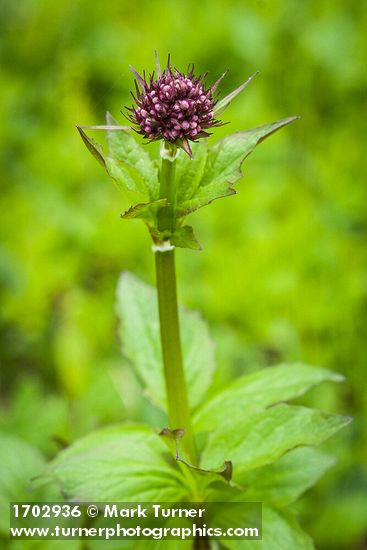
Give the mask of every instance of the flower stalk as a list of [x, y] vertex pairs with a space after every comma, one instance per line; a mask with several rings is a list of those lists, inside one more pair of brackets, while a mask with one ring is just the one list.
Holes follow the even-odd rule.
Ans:
[[[192, 430], [186, 380], [184, 372], [180, 333], [176, 282], [175, 261], [175, 250], [172, 248], [167, 250], [155, 252], [156, 277], [159, 313], [161, 342], [166, 390], [170, 429], [184, 428], [185, 434], [183, 441], [183, 446], [191, 461], [196, 464], [196, 449]], [[174, 208], [176, 192], [175, 179], [175, 162], [176, 150], [173, 146], [169, 151], [172, 156], [163, 155], [162, 160], [160, 190], [160, 198], [167, 198], [168, 205], [160, 210], [158, 218], [158, 227], [160, 231], [173, 230], [175, 221], [174, 214]]]

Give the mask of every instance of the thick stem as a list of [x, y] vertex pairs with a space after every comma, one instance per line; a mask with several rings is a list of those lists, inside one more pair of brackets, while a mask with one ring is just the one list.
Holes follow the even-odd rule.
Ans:
[[196, 455], [192, 431], [186, 384], [184, 373], [180, 338], [176, 282], [174, 254], [174, 250], [155, 253], [159, 312], [161, 339], [166, 388], [170, 429], [185, 428], [185, 435], [182, 441], [183, 446], [193, 462], [196, 463]]
[[[171, 429], [184, 428], [185, 434], [182, 443], [192, 462], [196, 464], [196, 453], [192, 429], [186, 383], [183, 364], [180, 335], [176, 282], [174, 249], [164, 251], [156, 251], [155, 256], [161, 341], [166, 388], [169, 421]], [[158, 217], [158, 230], [163, 231], [168, 230], [173, 231], [175, 222], [174, 212], [176, 197], [176, 190], [174, 178], [175, 172], [175, 148], [171, 152], [171, 158], [162, 158], [162, 166], [160, 180], [160, 197], [167, 199], [168, 205], [160, 210]]]
[[176, 163], [175, 160], [170, 160], [163, 157], [162, 162], [160, 178], [160, 198], [167, 198], [168, 206], [161, 208], [158, 214], [158, 229], [161, 231], [170, 230], [174, 230], [174, 211], [176, 200], [176, 188], [174, 180], [175, 176], [175, 167]]

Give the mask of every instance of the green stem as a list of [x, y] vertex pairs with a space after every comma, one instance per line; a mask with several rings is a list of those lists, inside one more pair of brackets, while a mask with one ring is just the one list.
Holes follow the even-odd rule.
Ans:
[[195, 454], [186, 384], [184, 373], [180, 338], [176, 282], [174, 254], [174, 250], [163, 252], [155, 252], [159, 312], [162, 349], [168, 407], [170, 429], [185, 428], [185, 435], [182, 441], [182, 445], [189, 454], [192, 461], [196, 463]]
[[169, 160], [163, 157], [162, 162], [160, 178], [160, 198], [167, 198], [168, 206], [162, 207], [158, 214], [158, 230], [163, 231], [168, 230], [173, 231], [175, 222], [174, 211], [176, 200], [176, 188], [174, 180], [175, 176], [175, 170], [176, 164], [175, 160]]
[[[184, 428], [186, 433], [181, 443], [195, 465], [196, 462], [196, 452], [191, 423], [189, 404], [183, 364], [180, 335], [175, 266], [175, 259], [174, 248], [166, 251], [156, 251], [155, 256], [161, 341], [166, 388], [169, 421], [171, 429]], [[176, 193], [174, 178], [175, 170], [175, 161], [162, 158], [160, 197], [166, 198], [169, 204], [159, 212], [158, 221], [158, 227], [160, 231], [173, 230], [175, 221], [174, 216], [174, 209]]]

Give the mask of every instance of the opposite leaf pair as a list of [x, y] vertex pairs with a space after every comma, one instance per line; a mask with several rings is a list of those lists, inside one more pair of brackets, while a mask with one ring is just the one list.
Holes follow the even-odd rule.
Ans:
[[125, 191], [132, 205], [121, 217], [125, 219], [140, 218], [146, 223], [155, 242], [160, 243], [169, 240], [172, 245], [185, 248], [200, 249], [191, 227], [183, 224], [187, 215], [219, 198], [225, 197], [235, 193], [233, 186], [242, 176], [241, 167], [243, 162], [259, 143], [281, 128], [299, 117], [291, 117], [242, 132], [235, 133], [209, 147], [205, 138], [192, 145], [193, 155], [192, 159], [183, 154], [179, 155], [176, 162], [176, 181], [177, 195], [175, 209], [175, 227], [173, 232], [159, 232], [157, 216], [160, 209], [167, 207], [167, 199], [159, 197], [160, 181], [158, 164], [151, 159], [145, 147], [137, 142], [128, 127], [119, 127], [111, 115], [107, 112], [107, 125], [103, 128], [107, 129], [108, 153], [104, 153], [101, 146], [85, 134], [83, 127], [78, 127], [81, 136], [88, 149], [104, 167], [109, 175], [121, 190]]
[[[204, 77], [194, 78], [192, 68], [186, 76], [169, 65], [162, 74], [157, 57], [157, 80], [153, 73], [147, 81], [133, 69], [136, 79], [136, 106], [131, 108], [129, 117], [132, 123], [138, 126], [138, 132], [151, 141], [163, 139], [163, 147], [169, 147], [173, 153], [172, 160], [176, 159], [175, 151], [181, 147], [187, 154], [178, 155], [175, 169], [176, 173], [171, 184], [175, 187], [173, 198], [174, 204], [170, 204], [166, 193], [162, 192], [164, 175], [157, 162], [151, 159], [145, 147], [139, 144], [132, 135], [134, 128], [119, 125], [110, 114], [106, 114], [106, 125], [96, 126], [78, 126], [79, 133], [88, 149], [104, 168], [120, 189], [125, 191], [132, 205], [121, 217], [125, 219], [140, 218], [146, 223], [155, 244], [195, 249], [201, 249], [191, 226], [184, 225], [184, 218], [189, 214], [219, 198], [228, 196], [235, 193], [233, 186], [242, 176], [241, 167], [244, 160], [258, 144], [279, 129], [298, 118], [291, 117], [228, 136], [212, 146], [208, 146], [206, 136], [211, 135], [205, 130], [222, 124], [213, 117], [221, 113], [228, 105], [252, 80], [257, 72], [224, 99], [217, 101], [213, 95], [224, 75], [210, 88], [204, 88]], [[107, 131], [108, 151], [103, 153], [102, 147], [84, 132], [85, 128]], [[173, 208], [171, 227], [162, 229], [159, 223], [159, 212], [166, 208]]]
[[[188, 383], [194, 431], [198, 437], [200, 460], [194, 467], [178, 461], [174, 448], [169, 452], [163, 438], [147, 426], [123, 425], [104, 429], [86, 436], [61, 453], [47, 468], [46, 476], [56, 480], [65, 497], [82, 501], [171, 502], [184, 501], [263, 502], [263, 540], [256, 542], [255, 550], [309, 550], [313, 548], [310, 538], [301, 530], [288, 506], [317, 481], [334, 462], [333, 458], [314, 448], [349, 422], [348, 418], [283, 403], [302, 395], [314, 386], [325, 381], [342, 381], [343, 377], [325, 369], [296, 364], [271, 367], [240, 377], [212, 396], [207, 398], [214, 366], [213, 347], [206, 324], [197, 314], [181, 309], [183, 344], [185, 355], [185, 371]], [[165, 412], [166, 408], [161, 352], [158, 343], [159, 323], [154, 289], [125, 272], [120, 279], [117, 308], [121, 321], [122, 351], [134, 369], [150, 400]], [[233, 477], [228, 483], [220, 468], [229, 459], [233, 464]], [[243, 547], [244, 541], [226, 541], [223, 546], [236, 549]], [[245, 548], [252, 548], [255, 542], [247, 541]], [[209, 369], [202, 369], [203, 364], [209, 365]]]

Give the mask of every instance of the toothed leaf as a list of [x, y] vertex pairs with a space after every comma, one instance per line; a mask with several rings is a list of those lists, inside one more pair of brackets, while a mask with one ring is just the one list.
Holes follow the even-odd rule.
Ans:
[[232, 195], [237, 192], [229, 186], [227, 182], [223, 181], [219, 181], [205, 186], [200, 185], [193, 195], [191, 199], [186, 200], [179, 204], [176, 210], [178, 217], [182, 217], [187, 215], [202, 207], [207, 205], [217, 199]]
[[121, 425], [106, 428], [93, 432], [78, 440], [58, 455], [48, 466], [44, 474], [45, 479], [55, 480], [69, 500], [84, 501], [118, 501], [122, 502], [147, 501], [174, 501], [185, 497], [185, 490], [180, 473], [177, 469], [169, 465], [164, 458], [165, 446], [158, 436], [145, 426]]
[[[156, 163], [152, 161], [145, 147], [139, 144], [130, 131], [123, 130], [119, 131], [107, 130], [107, 136], [109, 157], [117, 161], [121, 161], [138, 173], [141, 181], [144, 182], [145, 190], [152, 201], [158, 199], [159, 188], [158, 175], [158, 171]], [[110, 113], [106, 113], [106, 124], [113, 125], [118, 124]]]
[[212, 431], [223, 422], [228, 415], [239, 416], [247, 416], [257, 410], [261, 410], [271, 405], [299, 397], [314, 386], [326, 381], [340, 382], [344, 380], [343, 376], [326, 369], [296, 363], [269, 367], [241, 377], [236, 380], [208, 400], [199, 408], [194, 417], [194, 426], [197, 431]]
[[[120, 331], [123, 352], [131, 362], [139, 378], [145, 387], [148, 395], [153, 402], [166, 410], [166, 400], [159, 329], [159, 324], [156, 289], [148, 285], [126, 271], [121, 277], [118, 285], [117, 310], [121, 320]], [[203, 399], [211, 381], [214, 364], [213, 344], [206, 324], [198, 313], [181, 308], [180, 313], [184, 366], [191, 408], [197, 406]]]
[[304, 492], [315, 484], [331, 466], [335, 465], [335, 458], [316, 448], [308, 447], [302, 447], [291, 450], [274, 463], [245, 473], [236, 480], [246, 488], [246, 500], [251, 501], [259, 501], [269, 503], [276, 506], [286, 506], [297, 500]]
[[170, 243], [177, 247], [183, 248], [187, 248], [195, 250], [201, 250], [201, 247], [194, 234], [192, 226], [183, 226], [176, 229], [172, 235], [170, 239]]
[[[206, 205], [219, 198], [225, 197], [235, 193], [233, 186], [242, 176], [241, 166], [246, 157], [252, 152], [259, 143], [284, 126], [297, 119], [297, 117], [291, 117], [282, 120], [230, 135], [209, 148], [205, 155], [204, 145], [197, 145], [194, 150], [193, 160], [181, 158], [178, 173], [180, 185], [176, 212], [178, 216], [184, 216]], [[190, 162], [196, 163], [191, 167]], [[204, 155], [206, 160], [204, 165]]]
[[203, 176], [207, 156], [208, 148], [206, 139], [202, 139], [196, 143], [192, 143], [192, 160], [188, 155], [181, 152], [178, 156], [176, 163], [176, 176], [175, 174], [177, 189], [177, 204], [179, 205], [183, 202], [190, 199], [194, 194]]
[[308, 408], [281, 404], [247, 416], [228, 416], [226, 421], [210, 434], [201, 458], [201, 467], [210, 468], [225, 460], [232, 460], [234, 465], [234, 480], [243, 472], [274, 462], [289, 450], [302, 445], [307, 446], [318, 445], [350, 422], [349, 418], [336, 415], [331, 415]]
[[123, 161], [110, 157], [105, 157], [105, 163], [107, 172], [117, 185], [120, 190], [126, 191], [131, 201], [139, 200], [149, 198], [148, 190], [144, 181], [140, 174], [134, 166], [130, 165]]
[[236, 181], [242, 177], [241, 166], [246, 157], [254, 150], [257, 145], [278, 130], [297, 119], [297, 117], [291, 117], [250, 129], [243, 132], [239, 132], [226, 137], [213, 146], [209, 150], [204, 176], [199, 185], [204, 186], [220, 181], [225, 181], [232, 186]]
[[167, 203], [166, 199], [158, 199], [160, 200], [144, 203], [139, 203], [131, 207], [125, 212], [121, 216], [122, 219], [129, 219], [138, 218], [143, 219], [147, 221], [151, 221], [154, 220], [156, 206], [163, 206]]

